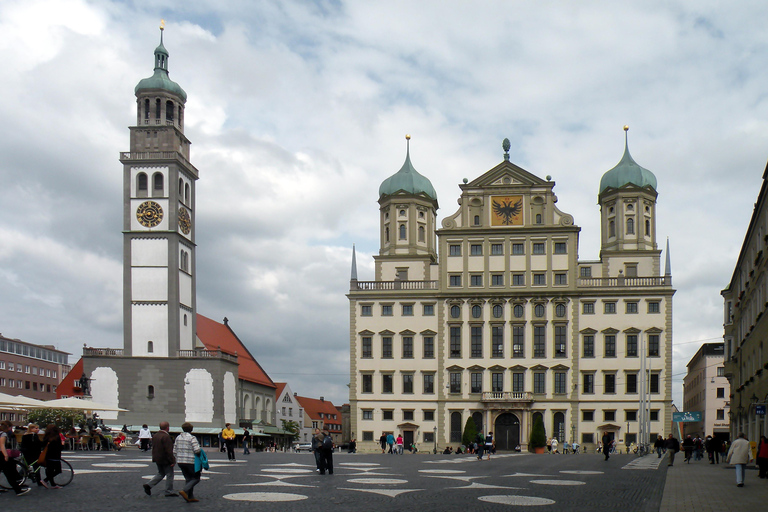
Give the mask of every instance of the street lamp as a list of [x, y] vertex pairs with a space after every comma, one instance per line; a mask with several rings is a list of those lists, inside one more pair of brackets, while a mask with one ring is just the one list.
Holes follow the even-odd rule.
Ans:
[[433, 439], [434, 443], [433, 454], [437, 454], [437, 450], [436, 437], [437, 433], [437, 429], [436, 425], [433, 429]]

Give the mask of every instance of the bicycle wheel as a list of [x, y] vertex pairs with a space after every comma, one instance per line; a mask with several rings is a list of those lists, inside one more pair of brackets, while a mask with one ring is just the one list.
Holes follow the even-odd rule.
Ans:
[[73, 481], [74, 471], [70, 463], [63, 459], [61, 459], [61, 468], [62, 472], [55, 477], [57, 485], [64, 487]]
[[[27, 478], [27, 472], [25, 467], [19, 461], [15, 461], [16, 470], [19, 476], [18, 482], [20, 486], [23, 486]], [[0, 472], [0, 488], [7, 489], [12, 489], [12, 487], [8, 481], [6, 476], [4, 472]]]

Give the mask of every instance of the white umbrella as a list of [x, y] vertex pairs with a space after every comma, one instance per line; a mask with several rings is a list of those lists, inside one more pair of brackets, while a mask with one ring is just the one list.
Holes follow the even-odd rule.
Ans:
[[129, 410], [106, 404], [93, 402], [88, 400], [70, 397], [55, 400], [51, 400], [44, 402], [45, 406], [49, 408], [78, 410], [87, 411], [113, 411], [124, 412]]
[[8, 409], [8, 408], [17, 409], [43, 408], [47, 407], [46, 402], [27, 397], [21, 396], [22, 395], [14, 396], [0, 392], [0, 407]]

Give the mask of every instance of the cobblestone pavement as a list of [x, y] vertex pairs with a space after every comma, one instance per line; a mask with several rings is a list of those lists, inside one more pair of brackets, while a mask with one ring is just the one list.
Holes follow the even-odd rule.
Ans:
[[[163, 496], [164, 482], [155, 487], [151, 498], [145, 495], [141, 487], [155, 473], [150, 454], [132, 450], [119, 452], [80, 452], [63, 454], [75, 468], [74, 482], [62, 490], [35, 489], [22, 498], [6, 492], [0, 498], [4, 510], [30, 510], [54, 506], [58, 512], [149, 510], [161, 507], [169, 511], [191, 507], [203, 508], [208, 511], [245, 509], [307, 511], [413, 510], [426, 511], [467, 510], [509, 510], [536, 506], [540, 509], [577, 511], [614, 510], [623, 512], [659, 510], [667, 469], [656, 457], [636, 457], [632, 455], [614, 455], [606, 463], [600, 455], [555, 455], [499, 454], [481, 462], [471, 455], [431, 455], [334, 454], [334, 475], [318, 475], [312, 454], [274, 453], [254, 453], [229, 463], [223, 453], [209, 451], [211, 466], [194, 492], [201, 502], [188, 505], [181, 497], [167, 498]], [[184, 480], [176, 470], [175, 489], [181, 489]]]

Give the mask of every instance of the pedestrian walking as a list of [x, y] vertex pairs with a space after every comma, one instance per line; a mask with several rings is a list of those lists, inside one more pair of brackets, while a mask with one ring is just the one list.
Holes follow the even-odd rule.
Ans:
[[314, 434], [312, 438], [312, 450], [314, 454], [316, 463], [316, 468], [317, 472], [321, 472], [322, 462], [323, 457], [321, 451], [323, 439], [323, 435], [319, 428], [316, 428]]
[[173, 450], [174, 445], [169, 433], [170, 425], [166, 420], [159, 423], [160, 430], [152, 437], [152, 461], [156, 464], [158, 473], [148, 483], [143, 485], [143, 489], [147, 495], [151, 495], [151, 489], [165, 478], [166, 482], [165, 496], [170, 497], [179, 496], [173, 490], [173, 472], [176, 461]]
[[228, 460], [235, 461], [235, 439], [236, 435], [233, 429], [231, 428], [230, 423], [226, 423], [224, 428], [221, 433], [222, 438], [225, 444], [228, 456]]
[[660, 435], [658, 435], [656, 440], [654, 444], [654, 448], [658, 456], [658, 458], [662, 458], [662, 453], [664, 449], [664, 445], [665, 443], [663, 437]]
[[402, 455], [404, 451], [404, 441], [402, 435], [403, 434], [398, 434], [397, 438], [396, 439], [396, 449], [398, 454]]
[[610, 456], [610, 448], [612, 441], [612, 439], [608, 432], [605, 432], [602, 437], [602, 447], [604, 455], [604, 460], [607, 461]]
[[684, 452], [684, 459], [686, 463], [690, 463], [690, 461], [695, 445], [694, 441], [689, 433], [683, 441], [682, 445]]
[[[44, 447], [43, 443], [39, 436], [39, 426], [31, 422], [27, 427], [27, 431], [22, 437], [20, 451], [31, 468], [37, 469], [39, 457]], [[29, 476], [31, 481], [42, 487], [48, 487], [47, 483], [40, 479], [40, 471], [30, 471]]]
[[320, 474], [324, 475], [327, 471], [329, 475], [333, 475], [333, 450], [334, 446], [332, 438], [328, 431], [324, 430], [322, 433], [322, 443], [320, 449], [321, 457]]
[[476, 443], [475, 441], [476, 448], [475, 452], [476, 452], [478, 460], [482, 460], [484, 448], [485, 448], [484, 442], [484, 438], [482, 432], [478, 432], [477, 436], [476, 437]]
[[44, 436], [42, 441], [44, 446], [43, 450], [45, 453], [45, 477], [44, 482], [50, 489], [60, 489], [61, 487], [54, 481], [57, 475], [62, 473], [61, 460], [62, 447], [64, 443], [61, 438], [61, 433], [58, 427], [54, 424], [50, 424], [46, 427]]
[[740, 433], [737, 439], [734, 441], [729, 450], [726, 459], [726, 463], [735, 465], [737, 487], [744, 487], [745, 472], [746, 466], [751, 459], [751, 447], [744, 433]]
[[551, 450], [553, 454], [558, 453], [558, 443], [559, 445], [557, 438], [552, 438], [551, 445]]
[[387, 437], [386, 433], [382, 432], [382, 434], [380, 437], [379, 442], [381, 447], [382, 453], [383, 454], [385, 453], [387, 442]]
[[665, 443], [665, 447], [670, 453], [670, 461], [668, 466], [673, 466], [674, 460], [676, 454], [680, 449], [680, 444], [678, 440], [670, 433]]
[[490, 460], [491, 456], [491, 452], [493, 449], [493, 436], [492, 432], [489, 432], [487, 436], [485, 438], [485, 450], [487, 453], [487, 460]]
[[759, 478], [764, 478], [768, 477], [768, 438], [764, 435], [762, 435], [758, 444], [757, 449], [756, 461], [759, 469]]
[[243, 438], [243, 445], [244, 449], [243, 454], [245, 455], [250, 454], [250, 450], [249, 447], [251, 439], [251, 435], [248, 429], [246, 428], [244, 429]]
[[387, 439], [388, 453], [391, 454], [395, 454], [394, 450], [395, 438], [393, 434], [388, 432], [387, 436], [386, 441]]
[[21, 487], [19, 484], [20, 476], [17, 471], [15, 462], [9, 455], [10, 445], [8, 436], [13, 434], [12, 422], [5, 420], [0, 423], [0, 466], [5, 476], [7, 481], [11, 486], [17, 496], [21, 496], [30, 492], [29, 487]]
[[187, 502], [198, 502], [199, 500], [194, 497], [194, 488], [200, 482], [202, 470], [195, 472], [195, 455], [200, 454], [201, 449], [197, 440], [191, 433], [193, 430], [193, 425], [188, 422], [182, 423], [182, 433], [176, 438], [173, 448], [173, 454], [185, 480], [185, 484], [183, 490], [179, 491], [179, 495]]
[[138, 437], [139, 442], [141, 451], [148, 451], [150, 447], [150, 443], [152, 436], [147, 424], [143, 424], [139, 432]]

